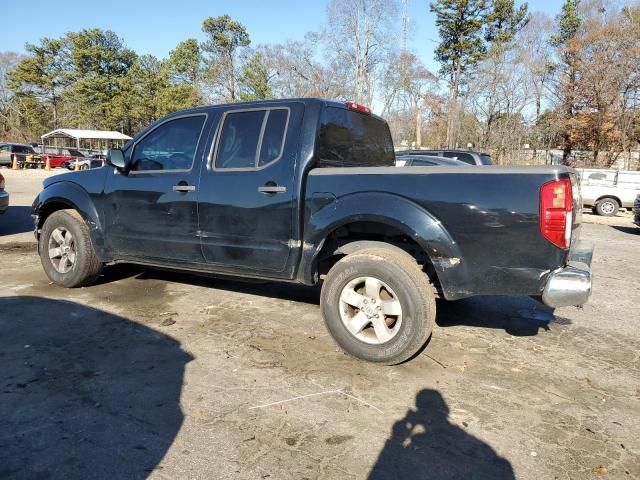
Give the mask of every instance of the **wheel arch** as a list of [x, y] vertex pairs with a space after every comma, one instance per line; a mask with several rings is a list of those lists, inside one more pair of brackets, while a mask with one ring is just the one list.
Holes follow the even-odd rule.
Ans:
[[605, 194], [600, 196], [594, 201], [594, 205], [601, 201], [602, 200], [609, 198], [615, 200], [618, 204], [619, 209], [622, 205], [622, 202], [620, 198], [615, 195], [609, 194]]
[[97, 255], [102, 259], [106, 257], [104, 237], [102, 226], [98, 212], [94, 203], [88, 193], [81, 187], [71, 182], [59, 182], [47, 186], [38, 196], [34, 202], [31, 213], [36, 216], [35, 222], [36, 236], [39, 240], [40, 231], [44, 223], [49, 216], [56, 211], [67, 209], [72, 209], [78, 212], [87, 225], [89, 230], [90, 237]]
[[[419, 205], [405, 198], [396, 195], [373, 192], [351, 195], [340, 199], [313, 214], [306, 222], [308, 229], [305, 233], [301, 278], [304, 283], [315, 284], [322, 273], [322, 262], [333, 257], [330, 265], [345, 255], [362, 248], [370, 247], [372, 242], [389, 243], [410, 253], [423, 268], [437, 287], [440, 294], [447, 298], [460, 298], [459, 290], [462, 286], [459, 279], [465, 277], [466, 266], [459, 248], [440, 220]], [[369, 229], [355, 228], [363, 226]]]

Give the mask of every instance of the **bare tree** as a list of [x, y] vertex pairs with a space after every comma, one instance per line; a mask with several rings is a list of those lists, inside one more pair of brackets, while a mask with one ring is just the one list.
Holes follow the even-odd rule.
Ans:
[[554, 60], [549, 44], [553, 28], [553, 20], [546, 14], [534, 11], [529, 22], [518, 37], [517, 46], [518, 56], [521, 60], [527, 72], [526, 79], [530, 87], [530, 91], [533, 96], [533, 100], [535, 111], [534, 120], [535, 124], [539, 121], [545, 99], [548, 95], [549, 82], [554, 70], [553, 64]]
[[374, 102], [377, 69], [383, 62], [391, 48], [394, 36], [393, 25], [397, 18], [398, 11], [397, 0], [332, 0], [327, 8], [328, 22], [326, 33], [329, 48], [327, 53], [332, 62], [348, 66], [351, 71], [351, 87], [353, 100], [370, 105]]
[[334, 99], [347, 99], [350, 94], [348, 87], [348, 70], [335, 62], [325, 63], [318, 61], [319, 35], [309, 32], [302, 41], [290, 41], [280, 44], [260, 46], [265, 62], [271, 73], [271, 85], [274, 96], [278, 98], [312, 96]]
[[20, 123], [20, 112], [16, 107], [14, 93], [10, 85], [10, 74], [16, 67], [24, 57], [14, 52], [0, 52], [0, 136], [5, 137], [25, 139], [26, 137], [19, 127]]
[[410, 112], [414, 121], [415, 145], [419, 149], [422, 145], [423, 112], [428, 106], [427, 100], [429, 95], [437, 92], [437, 78], [418, 59], [415, 55], [408, 53], [397, 53], [391, 56], [384, 78], [383, 87], [384, 101], [382, 114], [400, 110]]

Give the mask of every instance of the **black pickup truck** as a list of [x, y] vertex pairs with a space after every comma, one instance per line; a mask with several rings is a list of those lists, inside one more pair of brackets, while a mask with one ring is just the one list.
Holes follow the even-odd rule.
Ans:
[[124, 262], [204, 273], [295, 282], [310, 285], [322, 284], [321, 307], [327, 327], [339, 345], [355, 357], [391, 365], [409, 359], [425, 345], [435, 322], [436, 297], [452, 300], [477, 295], [527, 295], [540, 297], [550, 307], [585, 304], [591, 291], [591, 246], [579, 241], [580, 201], [575, 173], [566, 167], [395, 167], [393, 144], [387, 123], [360, 105], [315, 99], [295, 99], [202, 107], [172, 114], [148, 127], [120, 150], [109, 151], [106, 168], [68, 173], [48, 178], [32, 207], [41, 260], [46, 273], [55, 284], [76, 288], [97, 278], [103, 265]]

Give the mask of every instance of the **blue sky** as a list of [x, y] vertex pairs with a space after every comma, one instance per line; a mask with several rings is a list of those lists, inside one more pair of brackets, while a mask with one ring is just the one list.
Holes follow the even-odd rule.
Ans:
[[[105, 0], [101, 1], [81, 0], [0, 0], [0, 16], [2, 20], [0, 31], [0, 51], [11, 51], [24, 52], [24, 43], [35, 42], [42, 37], [58, 37], [68, 32], [93, 27], [113, 30], [124, 39], [126, 45], [141, 54], [149, 53], [161, 58], [166, 56], [180, 41], [190, 37], [201, 38], [201, 24], [206, 17], [227, 14], [245, 25], [254, 44], [278, 42], [290, 39], [301, 39], [307, 31], [319, 30], [325, 21], [327, 0], [306, 1], [302, 0], [225, 0]], [[429, 0], [409, 0], [409, 13], [412, 23], [412, 37], [409, 45], [430, 68], [437, 69], [433, 58], [433, 52], [438, 40], [434, 16], [429, 13]], [[562, 0], [529, 0], [530, 11], [543, 11], [553, 16], [559, 11]]]

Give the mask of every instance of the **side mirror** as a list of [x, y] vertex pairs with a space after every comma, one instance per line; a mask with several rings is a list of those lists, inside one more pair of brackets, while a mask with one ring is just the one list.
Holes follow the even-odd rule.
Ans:
[[110, 149], [107, 154], [106, 161], [107, 164], [114, 167], [120, 171], [124, 171], [126, 166], [126, 162], [124, 152], [120, 149]]

